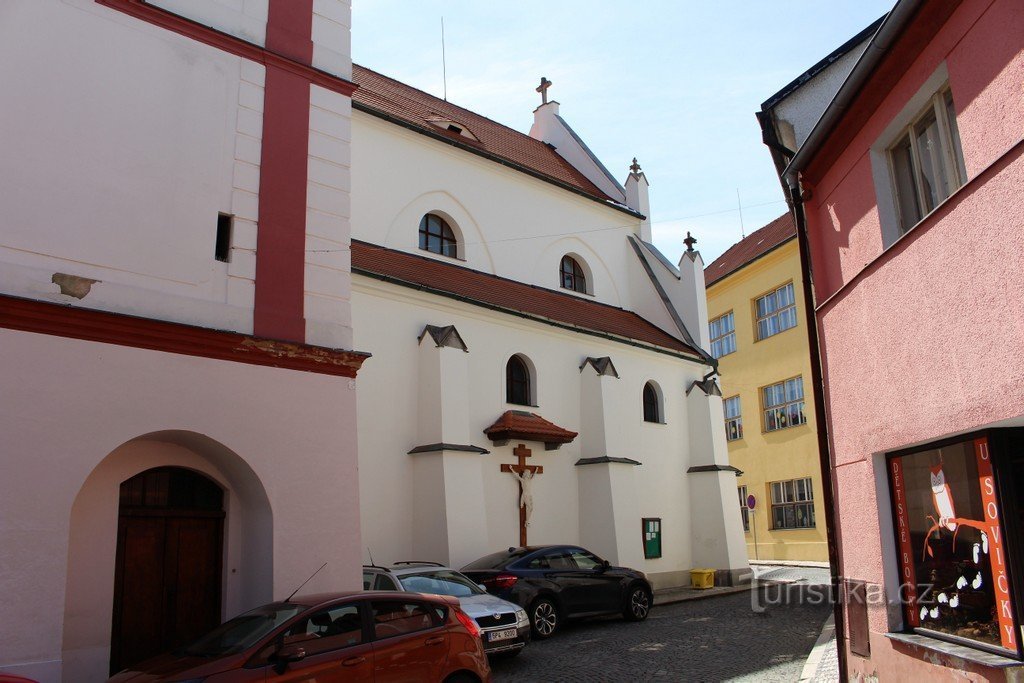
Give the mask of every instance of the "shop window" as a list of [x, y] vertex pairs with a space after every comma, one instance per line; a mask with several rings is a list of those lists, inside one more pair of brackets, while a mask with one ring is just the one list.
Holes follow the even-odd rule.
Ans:
[[643, 518], [642, 522], [643, 530], [643, 543], [645, 559], [653, 559], [662, 557], [662, 539], [661, 518]]
[[905, 624], [915, 631], [980, 647], [987, 650], [1020, 657], [1019, 632], [1014, 614], [1019, 614], [1011, 582], [1012, 561], [1020, 549], [1012, 547], [1019, 534], [1024, 463], [1017, 430], [1011, 443], [1006, 430], [953, 442], [889, 455], [886, 463], [892, 495]]

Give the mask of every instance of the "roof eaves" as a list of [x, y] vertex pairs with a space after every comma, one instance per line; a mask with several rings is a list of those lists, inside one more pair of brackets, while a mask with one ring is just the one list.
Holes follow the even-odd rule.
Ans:
[[718, 362], [713, 356], [698, 345], [690, 334], [672, 303], [667, 293], [658, 280], [650, 264], [644, 256], [638, 244], [639, 240], [631, 235], [627, 237], [637, 257], [640, 261], [648, 277], [682, 336], [685, 343], [698, 352], [702, 361], [717, 370]]
[[796, 187], [798, 173], [806, 168], [809, 161], [820, 149], [825, 140], [839, 122], [848, 107], [855, 98], [890, 48], [912, 19], [924, 0], [899, 0], [892, 10], [887, 14], [848, 76], [820, 117], [804, 142], [781, 175], [789, 187]]
[[415, 132], [461, 149], [556, 186], [590, 200], [642, 220], [645, 216], [611, 197], [594, 195], [548, 175], [514, 162], [507, 158], [493, 153], [444, 134], [440, 130], [436, 131], [429, 130], [412, 122], [404, 120], [374, 107], [353, 100], [352, 104], [353, 108]]
[[762, 103], [761, 110], [766, 111], [785, 98], [800, 88], [822, 71], [845, 55], [858, 45], [875, 33], [888, 14], [880, 17], [808, 69]]
[[737, 264], [732, 268], [721, 274], [717, 274], [709, 281], [705, 283], [707, 288], [717, 283], [765, 257], [777, 250], [797, 237], [795, 234], [786, 238], [764, 251], [759, 253], [747, 260]]
[[[352, 273], [397, 285], [452, 299], [491, 310], [538, 322], [558, 328], [653, 351], [678, 358], [704, 363], [706, 359], [695, 353], [690, 353], [661, 346], [652, 342], [646, 342], [610, 333], [559, 321], [539, 315], [533, 314], [440, 289], [360, 267], [352, 266]], [[695, 349], [699, 349], [696, 344], [688, 344]]]

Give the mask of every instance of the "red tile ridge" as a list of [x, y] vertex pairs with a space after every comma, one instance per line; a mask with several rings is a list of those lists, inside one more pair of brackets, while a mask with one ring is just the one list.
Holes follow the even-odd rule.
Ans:
[[759, 258], [790, 239], [796, 237], [796, 227], [791, 213], [787, 212], [752, 233], [732, 246], [705, 268], [705, 285], [708, 287]]
[[483, 431], [493, 441], [513, 439], [522, 439], [561, 444], [573, 441], [578, 434], [554, 424], [535, 413], [516, 410], [507, 410], [493, 424]]

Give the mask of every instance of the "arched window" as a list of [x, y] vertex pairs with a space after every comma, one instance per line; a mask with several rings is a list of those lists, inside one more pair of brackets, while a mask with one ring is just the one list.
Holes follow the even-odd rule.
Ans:
[[506, 367], [506, 401], [511, 404], [526, 405], [531, 405], [531, 381], [529, 369], [524, 361], [519, 356], [513, 355], [509, 360]]
[[561, 287], [583, 293], [587, 293], [587, 285], [585, 272], [579, 263], [572, 257], [567, 255], [562, 258], [560, 267]]
[[458, 244], [454, 232], [444, 219], [434, 214], [426, 214], [422, 217], [419, 227], [419, 248], [434, 253], [454, 258], [458, 258]]
[[659, 395], [657, 390], [652, 382], [645, 383], [643, 391], [643, 405], [644, 421], [657, 423], [661, 422], [661, 409]]

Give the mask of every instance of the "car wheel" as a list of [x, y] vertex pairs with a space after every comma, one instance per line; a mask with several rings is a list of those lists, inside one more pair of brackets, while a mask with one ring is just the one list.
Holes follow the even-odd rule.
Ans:
[[559, 625], [559, 617], [556, 605], [549, 598], [540, 598], [531, 606], [530, 613], [530, 617], [533, 636], [538, 639], [545, 639], [551, 637], [556, 631]]
[[648, 589], [644, 585], [636, 584], [630, 588], [625, 606], [623, 611], [623, 615], [626, 620], [633, 621], [641, 621], [647, 618], [652, 602], [652, 597]]

